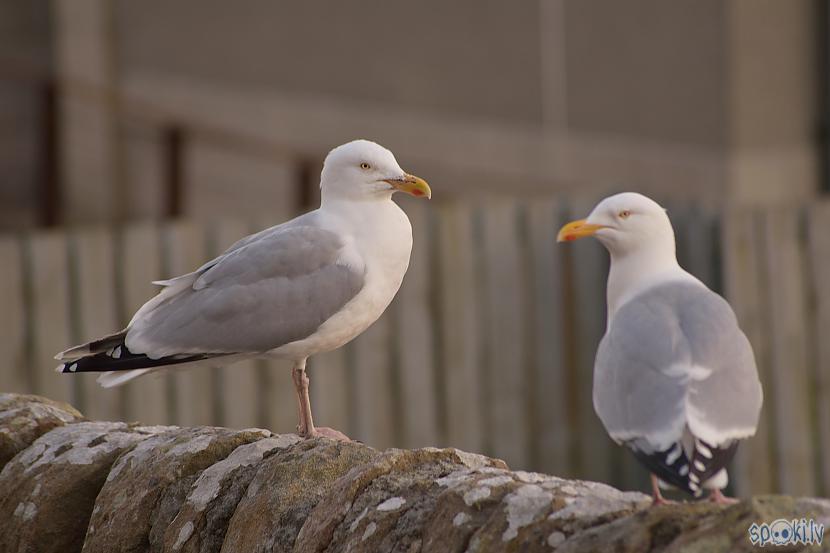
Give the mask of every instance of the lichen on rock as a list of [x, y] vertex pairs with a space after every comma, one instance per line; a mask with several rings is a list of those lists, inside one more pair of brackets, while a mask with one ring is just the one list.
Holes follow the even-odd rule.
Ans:
[[80, 550], [97, 496], [113, 463], [120, 454], [151, 435], [139, 427], [132, 427], [124, 423], [79, 422], [54, 428], [41, 436], [7, 463], [0, 475], [0, 520], [9, 521], [5, 531], [0, 533], [0, 551], [14, 551], [59, 552]]
[[118, 551], [126, 553], [162, 549], [167, 531], [202, 472], [229, 456], [238, 446], [266, 438], [267, 434], [262, 430], [240, 431], [211, 427], [171, 428], [141, 442], [119, 458], [113, 466], [96, 500], [97, 509], [91, 518], [85, 541], [84, 552], [89, 553]]

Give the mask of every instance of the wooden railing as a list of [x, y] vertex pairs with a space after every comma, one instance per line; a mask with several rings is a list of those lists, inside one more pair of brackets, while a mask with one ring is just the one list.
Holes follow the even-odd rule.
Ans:
[[[570, 216], [585, 215], [591, 204], [565, 205], [552, 199], [521, 203], [506, 201], [479, 205], [406, 203], [416, 236], [412, 261], [401, 291], [385, 315], [363, 335], [343, 349], [313, 358], [309, 367], [316, 420], [375, 446], [451, 445], [504, 458], [512, 467], [609, 482], [624, 488], [645, 488], [646, 474], [626, 452], [610, 442], [592, 410], [591, 389], [593, 356], [605, 326], [606, 253], [591, 240], [563, 247], [555, 243], [556, 230]], [[101, 390], [90, 375], [57, 375], [53, 355], [68, 346], [123, 327], [135, 310], [155, 292], [151, 281], [191, 270], [241, 236], [275, 222], [222, 221], [211, 224], [179, 222], [133, 224], [118, 228], [84, 228], [0, 237], [0, 360], [0, 391], [33, 392], [71, 402], [92, 419], [135, 420], [157, 424], [259, 426], [286, 433], [297, 423], [288, 364], [273, 361], [247, 362], [225, 369], [184, 371], [142, 378], [118, 390]], [[740, 494], [780, 491], [806, 495], [830, 492], [830, 203], [808, 208], [729, 212], [719, 215], [694, 209], [669, 209], [677, 230], [680, 263], [715, 289], [724, 288], [755, 348], [767, 398], [758, 435], [742, 447], [731, 479]]]

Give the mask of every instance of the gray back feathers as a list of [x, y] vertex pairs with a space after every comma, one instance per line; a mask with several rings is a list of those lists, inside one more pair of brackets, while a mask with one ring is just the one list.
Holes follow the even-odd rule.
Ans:
[[158, 295], [153, 306], [139, 312], [128, 330], [127, 345], [137, 344], [152, 357], [188, 353], [261, 353], [309, 336], [326, 320], [339, 310], [360, 291], [364, 282], [364, 268], [339, 263], [346, 246], [337, 234], [321, 228], [302, 224], [306, 216], [248, 237], [236, 243], [225, 253], [193, 273], [168, 281], [176, 290]]
[[620, 307], [599, 347], [595, 366], [594, 403], [598, 414], [614, 439], [653, 438], [683, 430], [691, 411], [708, 426], [722, 430], [724, 434], [752, 433], [757, 424], [762, 396], [751, 346], [738, 325], [733, 311], [724, 299], [695, 282], [674, 281], [651, 288]]

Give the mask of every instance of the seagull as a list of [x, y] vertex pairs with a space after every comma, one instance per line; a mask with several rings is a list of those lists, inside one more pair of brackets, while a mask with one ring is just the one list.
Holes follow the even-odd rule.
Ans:
[[626, 446], [651, 473], [653, 504], [665, 503], [659, 485], [668, 484], [699, 498], [702, 488], [710, 490], [709, 499], [718, 504], [735, 502], [720, 491], [729, 483], [726, 467], [734, 455], [739, 441], [755, 435], [763, 399], [752, 347], [738, 325], [735, 314], [727, 302], [677, 264], [673, 228], [665, 210], [653, 200], [636, 193], [621, 193], [602, 200], [586, 218], [563, 225], [556, 240], [560, 242], [593, 236], [609, 251], [611, 262], [607, 285], [607, 327], [598, 349], [594, 365], [593, 399], [594, 409], [613, 441]]
[[63, 351], [55, 357], [63, 363], [55, 369], [60, 373], [105, 372], [97, 379], [103, 387], [117, 386], [148, 373], [168, 368], [224, 365], [250, 358], [290, 359], [299, 415], [298, 434], [306, 439], [320, 435], [347, 440], [344, 434], [329, 428], [314, 428], [305, 363], [310, 356], [339, 348], [366, 330], [383, 313], [399, 289], [409, 264], [413, 233], [408, 217], [391, 198], [398, 191], [429, 199], [432, 192], [427, 182], [402, 170], [391, 151], [369, 140], [356, 140], [333, 149], [324, 160], [320, 181], [321, 201], [318, 209], [239, 240], [219, 256], [190, 273], [156, 283], [162, 290], [137, 311], [125, 330]]

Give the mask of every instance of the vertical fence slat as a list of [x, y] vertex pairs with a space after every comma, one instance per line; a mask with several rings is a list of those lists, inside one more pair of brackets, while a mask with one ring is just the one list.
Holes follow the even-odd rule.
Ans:
[[[113, 234], [111, 228], [99, 228], [82, 230], [74, 236], [74, 249], [77, 290], [76, 317], [79, 327], [73, 341], [78, 342], [86, 342], [117, 331], [122, 327], [118, 318], [118, 309], [115, 282]], [[80, 406], [87, 417], [98, 420], [122, 420], [125, 415], [120, 390], [102, 388], [97, 382], [98, 373], [75, 374], [83, 389], [84, 405]]]
[[814, 383], [813, 387], [817, 426], [817, 446], [819, 450], [819, 474], [822, 487], [816, 494], [827, 497], [830, 493], [830, 342], [827, 338], [827, 333], [830, 328], [830, 202], [825, 201], [809, 212], [809, 236], [811, 268], [811, 281], [815, 310], [815, 317], [812, 335], [815, 344]]
[[[596, 351], [606, 327], [606, 285], [608, 273], [607, 252], [594, 240], [572, 243], [571, 259], [574, 272], [570, 275], [573, 288], [574, 306], [573, 318], [575, 335], [575, 364], [572, 368], [577, 389], [576, 412], [578, 423], [578, 452], [580, 477], [600, 481], [611, 481], [612, 457], [618, 457], [622, 452], [616, 450], [593, 409], [593, 369]], [[572, 213], [573, 217], [585, 217], [593, 207], [593, 203], [579, 202]]]
[[[764, 269], [763, 256], [763, 238], [754, 213], [746, 210], [726, 212], [722, 229], [722, 252], [725, 296], [735, 311], [739, 324], [752, 345], [765, 394], [768, 398], [772, 395], [769, 371], [769, 343], [763, 326], [768, 316], [762, 292], [763, 285], [761, 275]], [[739, 446], [730, 478], [736, 494], [744, 497], [756, 493], [772, 493], [775, 489], [775, 471], [770, 422], [772, 418], [769, 399], [766, 400], [755, 436]]]
[[[126, 227], [123, 235], [121, 256], [125, 315], [128, 319], [147, 301], [153, 297], [159, 290], [151, 281], [162, 279], [160, 244], [158, 228], [154, 223], [142, 223]], [[126, 384], [126, 412], [129, 420], [137, 420], [146, 424], [169, 424], [170, 416], [168, 405], [168, 384], [171, 376], [166, 370], [143, 376]]]
[[767, 272], [769, 280], [767, 291], [769, 297], [771, 330], [769, 339], [772, 345], [771, 367], [772, 380], [766, 390], [767, 394], [774, 394], [774, 408], [776, 447], [779, 457], [778, 476], [782, 492], [795, 495], [811, 495], [815, 493], [811, 424], [807, 399], [809, 375], [806, 335], [806, 312], [804, 282], [804, 260], [800, 236], [799, 213], [793, 209], [779, 208], [765, 213], [765, 227]]
[[349, 393], [351, 376], [349, 372], [344, 347], [333, 351], [316, 355], [310, 359], [308, 373], [311, 381], [310, 390], [314, 419], [316, 426], [325, 426], [333, 428], [351, 436], [353, 432], [350, 416], [350, 408]]
[[397, 441], [395, 445], [401, 447], [417, 447], [436, 445], [438, 436], [437, 417], [437, 392], [435, 380], [434, 351], [429, 277], [430, 269], [429, 219], [422, 202], [406, 204], [406, 210], [412, 224], [414, 244], [408, 271], [392, 308], [397, 347], [397, 364], [400, 383], [402, 410], [402, 439]]
[[356, 419], [355, 437], [375, 447], [382, 448], [394, 445], [395, 435], [395, 418], [393, 398], [393, 384], [391, 366], [392, 356], [389, 348], [392, 338], [389, 312], [385, 314], [354, 341], [353, 352], [356, 400]]
[[[216, 423], [212, 400], [213, 394], [211, 372], [206, 366], [191, 369], [177, 370], [170, 373], [174, 384], [174, 399], [170, 421], [184, 426], [207, 425]], [[163, 251], [164, 257], [163, 265], [167, 278], [186, 274], [195, 270], [208, 260], [205, 230], [203, 226], [192, 222], [177, 221], [167, 225], [163, 232], [165, 247]]]
[[[291, 375], [292, 365], [291, 361], [280, 359], [258, 361], [258, 376], [261, 388], [259, 392], [264, 408], [263, 412], [267, 428], [271, 429], [277, 432], [295, 432], [298, 424], [297, 403]], [[314, 388], [318, 384], [312, 379], [309, 387]], [[313, 410], [316, 405], [312, 404]]]
[[693, 209], [686, 217], [687, 222], [680, 237], [685, 243], [688, 265], [683, 267], [703, 282], [710, 289], [717, 291], [720, 284], [715, 263], [715, 251], [717, 236], [714, 215], [701, 209]]
[[559, 205], [552, 201], [537, 201], [528, 206], [527, 230], [530, 242], [530, 266], [534, 300], [531, 305], [532, 315], [530, 330], [533, 341], [534, 379], [530, 384], [535, 400], [532, 425], [534, 440], [534, 469], [563, 476], [571, 473], [568, 451], [570, 440], [570, 425], [568, 409], [568, 385], [565, 362], [564, 316], [561, 249], [556, 243], [556, 233], [564, 221], [560, 214]]
[[448, 444], [469, 451], [483, 451], [484, 441], [482, 393], [483, 377], [480, 334], [480, 323], [483, 310], [479, 303], [479, 277], [476, 267], [473, 216], [472, 210], [467, 206], [455, 204], [440, 206], [437, 245], [439, 276], [440, 358], [445, 394], [443, 400]]
[[0, 303], [3, 307], [3, 316], [0, 320], [0, 357], [4, 365], [0, 370], [0, 392], [31, 392], [28, 371], [26, 344], [26, 315], [24, 303], [24, 269], [22, 265], [21, 241], [11, 235], [0, 238], [0, 261], [3, 265], [0, 275]]
[[527, 468], [529, 464], [529, 443], [530, 435], [526, 397], [528, 392], [526, 378], [527, 354], [525, 340], [526, 336], [525, 301], [523, 285], [526, 281], [522, 258], [522, 244], [518, 234], [517, 207], [514, 202], [500, 202], [489, 207], [484, 213], [483, 226], [483, 249], [486, 274], [485, 287], [487, 310], [487, 370], [488, 402], [486, 408], [491, 412], [490, 429], [492, 436], [492, 454], [507, 461], [514, 468]]
[[75, 385], [71, 375], [58, 374], [53, 371], [58, 364], [54, 359], [55, 354], [72, 344], [69, 329], [69, 273], [67, 259], [67, 241], [65, 235], [54, 232], [36, 234], [31, 240], [31, 281], [32, 299], [33, 363], [32, 369], [37, 393], [56, 400], [70, 402], [74, 400], [72, 390]]
[[[257, 362], [253, 360], [245, 360], [218, 370], [222, 420], [220, 424], [235, 428], [253, 427], [259, 425], [259, 404], [261, 394]], [[214, 253], [218, 255], [237, 240], [249, 234], [250, 229], [246, 223], [236, 220], [229, 220], [218, 223], [215, 236], [218, 248]], [[285, 431], [275, 427], [275, 431]]]

